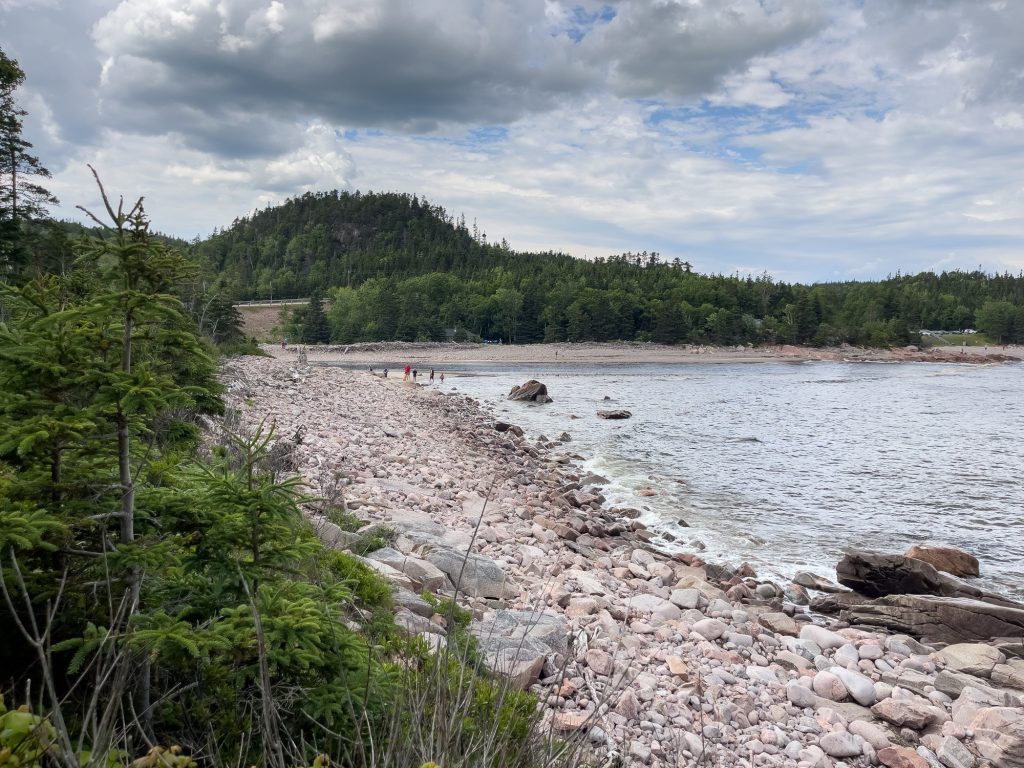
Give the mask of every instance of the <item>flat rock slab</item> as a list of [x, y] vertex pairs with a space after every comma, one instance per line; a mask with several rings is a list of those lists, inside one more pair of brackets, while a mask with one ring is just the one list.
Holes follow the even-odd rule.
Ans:
[[975, 643], [961, 643], [948, 646], [938, 652], [948, 670], [962, 672], [982, 678], [990, 678], [995, 667], [1005, 661], [1005, 656], [998, 650], [988, 645]]
[[462, 553], [443, 548], [433, 548], [424, 553], [423, 559], [435, 566], [448, 577], [458, 590], [472, 597], [499, 598], [503, 597], [506, 577], [504, 570], [491, 560], [478, 555]]
[[850, 607], [842, 613], [843, 618], [853, 624], [869, 624], [911, 634], [928, 641], [955, 643], [988, 640], [993, 637], [1024, 636], [1024, 606], [1003, 605], [972, 599], [909, 594], [888, 596]]

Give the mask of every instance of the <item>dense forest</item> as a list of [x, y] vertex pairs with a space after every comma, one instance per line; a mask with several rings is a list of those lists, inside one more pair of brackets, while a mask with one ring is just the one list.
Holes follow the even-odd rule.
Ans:
[[999, 342], [1024, 342], [1024, 277], [960, 271], [893, 276], [883, 281], [793, 285], [773, 280], [769, 275], [699, 275], [690, 264], [646, 251], [585, 260], [558, 253], [514, 252], [506, 242], [489, 243], [485, 234], [415, 195], [330, 192], [305, 195], [246, 217], [192, 247], [197, 257], [237, 299], [314, 297], [311, 309], [297, 314], [294, 330], [303, 341], [438, 340], [469, 337], [516, 343], [629, 340], [669, 343], [758, 344], [766, 343], [894, 345], [918, 342], [921, 329], [953, 331], [977, 327]]

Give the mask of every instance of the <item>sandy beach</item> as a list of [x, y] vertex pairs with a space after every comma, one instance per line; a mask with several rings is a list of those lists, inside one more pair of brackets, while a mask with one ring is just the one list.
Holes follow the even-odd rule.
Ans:
[[[474, 614], [472, 630], [491, 669], [538, 693], [552, 729], [584, 738], [599, 765], [640, 766], [722, 765], [827, 768], [834, 765], [968, 768], [1018, 766], [1024, 745], [1024, 668], [995, 647], [970, 641], [942, 650], [872, 626], [856, 627], [805, 612], [815, 591], [841, 589], [810, 575], [803, 583], [779, 584], [763, 579], [744, 563], [705, 563], [695, 554], [663, 552], [629, 509], [608, 508], [601, 493], [602, 478], [583, 473], [569, 433], [539, 445], [529, 442], [514, 424], [497, 422], [470, 399], [359, 370], [314, 364], [339, 359], [368, 364], [399, 360], [555, 362], [628, 362], [688, 359], [686, 352], [663, 347], [640, 352], [611, 344], [555, 347], [387, 348], [307, 351], [311, 365], [297, 365], [291, 349], [271, 348], [275, 358], [245, 357], [228, 360], [223, 367], [227, 403], [243, 428], [273, 422], [278, 440], [313, 493], [331, 498], [372, 525], [383, 524], [395, 533], [391, 545], [365, 558], [396, 587], [396, 624], [435, 645], [445, 644], [445, 620], [419, 595], [426, 591], [455, 597]], [[789, 360], [789, 351], [739, 350], [705, 355], [703, 361]], [[345, 550], [350, 536], [310, 507], [310, 521], [325, 543]]]
[[[756, 347], [725, 347], [682, 345], [675, 346], [627, 342], [518, 345], [451, 343], [376, 342], [350, 345], [303, 346], [310, 363], [329, 362], [394, 368], [400, 364], [439, 367], [449, 363], [597, 364], [686, 363], [743, 363], [833, 361], [965, 362], [988, 363], [1024, 360], [1024, 347], [936, 347], [926, 351], [911, 347], [891, 349], [862, 348], [849, 346], [834, 348], [801, 347], [787, 345]], [[282, 346], [267, 344], [261, 347], [275, 358], [295, 361], [299, 345]]]

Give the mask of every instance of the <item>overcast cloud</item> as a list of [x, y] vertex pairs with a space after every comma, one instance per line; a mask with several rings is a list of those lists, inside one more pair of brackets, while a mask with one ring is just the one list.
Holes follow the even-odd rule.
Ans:
[[55, 176], [51, 187], [63, 200], [58, 214], [76, 218], [74, 205], [96, 203], [85, 163], [95, 164], [109, 187], [128, 195], [145, 194], [156, 227], [185, 237], [205, 235], [254, 209], [309, 190], [344, 189], [417, 192], [520, 249], [558, 249], [589, 257], [645, 248], [688, 260], [703, 272], [769, 272], [786, 280], [830, 280], [947, 268], [1024, 269], [1024, 46], [1024, 3], [941, 0], [610, 0], [606, 2], [541, 0], [0, 0], [0, 46], [27, 71], [21, 102], [30, 113], [25, 132]]

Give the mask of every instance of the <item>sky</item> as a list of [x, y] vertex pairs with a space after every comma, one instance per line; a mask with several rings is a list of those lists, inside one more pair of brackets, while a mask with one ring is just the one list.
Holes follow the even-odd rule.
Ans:
[[156, 229], [186, 238], [204, 237], [240, 217], [304, 192], [334, 189], [417, 193], [519, 250], [554, 250], [590, 258], [643, 249], [688, 261], [702, 273], [768, 274], [786, 281], [819, 282], [955, 269], [1020, 272], [1024, 265], [1024, 4], [1016, 0], [123, 0], [0, 0], [0, 48], [19, 62], [28, 77], [18, 99], [27, 112], [25, 135], [54, 177], [47, 185], [62, 200], [54, 215], [81, 220], [77, 205], [95, 208], [99, 201], [86, 164], [94, 165], [109, 190], [133, 199], [142, 194]]

